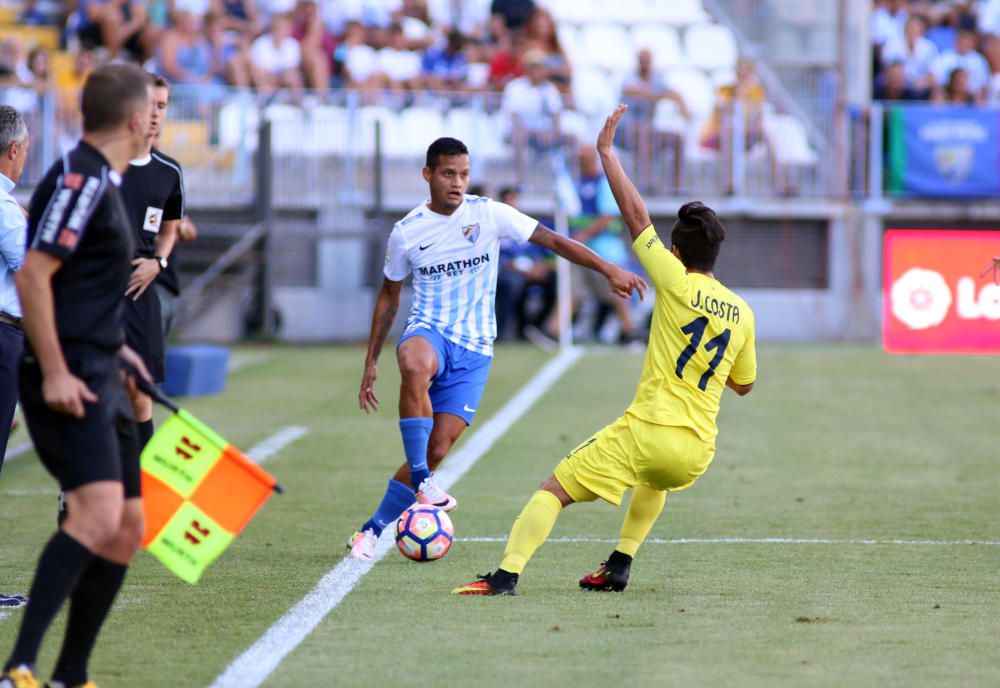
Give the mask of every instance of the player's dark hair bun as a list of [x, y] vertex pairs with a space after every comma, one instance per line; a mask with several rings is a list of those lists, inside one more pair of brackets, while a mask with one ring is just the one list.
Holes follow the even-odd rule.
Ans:
[[678, 218], [682, 224], [691, 229], [699, 228], [704, 233], [705, 237], [711, 244], [718, 245], [725, 239], [725, 230], [714, 210], [699, 201], [694, 201], [681, 206], [678, 212]]
[[685, 203], [678, 211], [678, 219], [673, 228], [671, 236], [673, 245], [677, 247], [681, 254], [681, 260], [690, 269], [708, 271], [713, 269], [720, 247], [726, 236], [725, 229], [714, 210], [699, 201]]

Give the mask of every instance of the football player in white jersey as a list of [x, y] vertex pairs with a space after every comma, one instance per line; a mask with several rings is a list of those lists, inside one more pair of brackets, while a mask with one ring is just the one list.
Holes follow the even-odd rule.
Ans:
[[429, 146], [423, 176], [428, 183], [431, 197], [395, 224], [389, 239], [382, 287], [376, 301], [359, 397], [360, 408], [366, 412], [377, 410], [379, 402], [374, 387], [377, 376], [377, 361], [397, 313], [403, 280], [413, 273], [413, 307], [396, 351], [402, 381], [399, 400], [400, 428], [406, 461], [395, 473], [376, 512], [347, 542], [353, 558], [373, 560], [375, 544], [382, 530], [415, 501], [451, 511], [458, 502], [435, 483], [431, 474], [475, 416], [489, 372], [496, 330], [494, 309], [500, 240], [531, 241], [576, 264], [604, 274], [612, 292], [623, 299], [638, 291], [641, 298], [648, 286], [642, 278], [603, 259], [582, 244], [559, 235], [510, 206], [482, 197], [466, 195], [470, 173], [470, 159], [467, 147], [455, 138], [440, 138]]

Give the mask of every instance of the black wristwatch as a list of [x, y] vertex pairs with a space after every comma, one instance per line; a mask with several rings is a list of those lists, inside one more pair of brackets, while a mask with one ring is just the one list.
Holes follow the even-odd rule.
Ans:
[[166, 257], [160, 256], [154, 256], [154, 260], [155, 259], [159, 265], [161, 271], [166, 270], [168, 265], [168, 261]]

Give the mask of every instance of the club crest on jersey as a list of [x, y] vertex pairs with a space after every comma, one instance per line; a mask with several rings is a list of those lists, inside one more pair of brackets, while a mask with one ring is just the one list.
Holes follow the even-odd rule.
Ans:
[[462, 232], [466, 239], [471, 243], [475, 243], [480, 235], [480, 226], [478, 222], [474, 224], [465, 226], [462, 227]]

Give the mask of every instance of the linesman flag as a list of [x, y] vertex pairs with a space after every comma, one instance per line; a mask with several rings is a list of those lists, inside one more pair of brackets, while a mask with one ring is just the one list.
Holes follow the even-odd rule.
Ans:
[[198, 419], [175, 405], [157, 390], [152, 388], [146, 393], [175, 412], [157, 431], [141, 454], [142, 488], [146, 528], [142, 545], [181, 579], [195, 585], [208, 566], [230, 545], [272, 493], [282, 491], [275, 479]]

